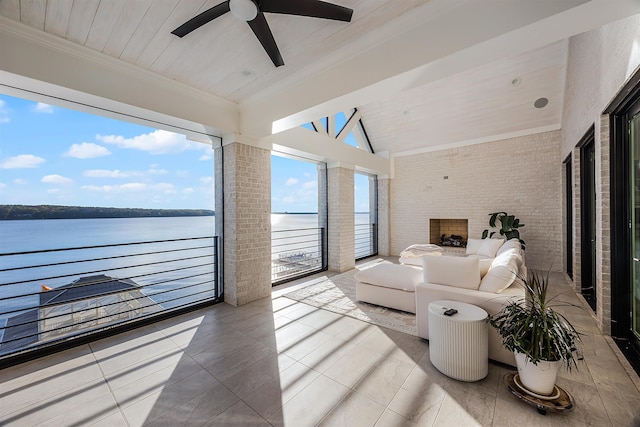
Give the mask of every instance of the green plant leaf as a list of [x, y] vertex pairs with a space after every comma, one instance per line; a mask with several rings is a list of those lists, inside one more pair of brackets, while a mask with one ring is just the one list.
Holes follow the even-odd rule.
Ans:
[[[528, 356], [534, 364], [542, 360], [560, 360], [570, 370], [577, 367], [576, 360], [580, 360], [581, 355], [577, 348], [580, 341], [580, 335], [567, 319], [560, 313], [555, 311], [551, 305], [557, 297], [549, 297], [548, 291], [549, 281], [549, 271], [545, 275], [534, 272], [525, 278], [519, 277], [525, 292], [525, 297], [519, 301], [510, 301], [497, 313], [489, 317], [488, 321], [490, 325], [496, 329], [502, 338], [504, 347], [510, 351], [518, 351]], [[561, 306], [573, 304], [559, 302]]]

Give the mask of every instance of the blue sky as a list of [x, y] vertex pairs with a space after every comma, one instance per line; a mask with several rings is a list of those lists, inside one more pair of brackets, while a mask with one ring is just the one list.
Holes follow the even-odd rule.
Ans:
[[[0, 204], [40, 204], [142, 208], [214, 209], [213, 166], [213, 150], [206, 144], [190, 141], [182, 135], [121, 121], [4, 95], [0, 95]], [[317, 179], [316, 164], [272, 156], [272, 212], [317, 212]], [[356, 174], [356, 211], [368, 210], [368, 186], [366, 178]]]

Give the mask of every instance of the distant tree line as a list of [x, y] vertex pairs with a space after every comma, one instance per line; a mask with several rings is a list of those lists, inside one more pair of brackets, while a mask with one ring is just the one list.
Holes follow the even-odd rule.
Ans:
[[172, 217], [195, 216], [210, 216], [214, 215], [214, 210], [194, 209], [156, 209], [134, 208], [89, 207], [71, 206], [43, 205], [0, 205], [0, 220], [50, 219], [73, 219], [96, 218], [125, 218], [148, 217]]

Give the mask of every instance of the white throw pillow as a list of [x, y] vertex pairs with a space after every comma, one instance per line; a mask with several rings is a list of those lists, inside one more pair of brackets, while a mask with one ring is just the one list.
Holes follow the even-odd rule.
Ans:
[[480, 283], [480, 270], [478, 258], [459, 257], [439, 256], [441, 257], [425, 256], [423, 259], [423, 278], [424, 282], [461, 288], [477, 290]]
[[499, 293], [508, 288], [513, 283], [516, 278], [518, 268], [514, 258], [510, 258], [509, 262], [506, 265], [501, 263], [498, 265], [492, 266], [482, 280], [479, 289], [481, 291], [495, 293]]
[[496, 253], [496, 257], [497, 256], [506, 251], [510, 249], [514, 249], [521, 250], [521, 244], [519, 240], [520, 239], [514, 238], [507, 241], [500, 247]]
[[466, 250], [466, 254], [477, 254], [478, 250], [480, 247], [483, 241], [483, 239], [468, 239], [467, 242]]
[[504, 244], [504, 240], [500, 239], [483, 239], [482, 243], [480, 247], [477, 252], [477, 254], [486, 256], [491, 257], [495, 257], [498, 249]]
[[492, 263], [492, 266], [502, 265], [506, 265], [513, 259], [516, 263], [519, 269], [523, 264], [523, 260], [521, 250], [512, 248], [497, 254]]
[[486, 275], [492, 264], [493, 260], [492, 258], [479, 258], [480, 275], [483, 277]]

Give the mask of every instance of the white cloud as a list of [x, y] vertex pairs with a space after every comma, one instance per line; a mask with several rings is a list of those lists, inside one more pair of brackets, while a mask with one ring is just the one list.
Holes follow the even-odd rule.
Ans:
[[28, 181], [23, 179], [17, 178], [19, 179], [15, 179], [13, 182], [18, 185], [24, 185], [28, 184]]
[[168, 173], [168, 171], [164, 169], [152, 168], [151, 168], [147, 170], [147, 173], [153, 175], [163, 175]]
[[89, 185], [82, 186], [81, 189], [87, 191], [105, 193], [133, 193], [146, 191], [153, 192], [161, 192], [165, 194], [173, 194], [176, 192], [174, 186], [171, 184], [165, 183], [161, 183], [153, 185], [137, 182], [128, 183], [119, 185], [105, 185], [101, 186]]
[[211, 160], [213, 158], [213, 154], [211, 153], [204, 153], [206, 154], [201, 155], [199, 159], [198, 160], [202, 161]]
[[120, 186], [120, 190], [121, 189], [125, 191], [140, 191], [144, 190], [148, 188], [147, 184], [141, 183], [128, 183]]
[[0, 163], [0, 169], [14, 169], [33, 168], [37, 168], [41, 164], [45, 162], [44, 158], [29, 154], [24, 154], [12, 157], [11, 157]]
[[56, 188], [52, 189], [48, 189], [47, 192], [49, 194], [55, 194], [60, 193], [60, 189]]
[[[181, 191], [185, 194], [191, 194], [195, 192], [195, 190], [194, 189], [189, 187], [190, 188], [186, 188]], [[0, 187], [1, 189], [1, 185]]]
[[210, 184], [214, 182], [214, 177], [212, 176], [208, 176], [206, 177], [202, 177], [201, 176], [200, 181], [205, 184]]
[[53, 112], [53, 108], [51, 105], [39, 102], [38, 102], [34, 108], [34, 111], [40, 113], [52, 114]]
[[148, 152], [152, 154], [161, 154], [176, 153], [188, 150], [197, 150], [210, 149], [210, 147], [204, 144], [187, 140], [184, 135], [161, 130], [156, 130], [150, 133], [135, 136], [131, 138], [115, 135], [97, 135], [96, 139], [102, 143], [115, 145], [121, 148], [134, 149]]
[[298, 179], [293, 177], [288, 179], [287, 180], [285, 183], [286, 186], [290, 186], [294, 185], [298, 183]]
[[82, 159], [94, 158], [106, 156], [112, 154], [107, 148], [97, 144], [93, 143], [84, 142], [80, 144], [73, 144], [70, 148], [64, 155], [64, 156], [77, 158]]
[[0, 188], [2, 188], [6, 187], [6, 184], [0, 182]]
[[138, 176], [142, 174], [141, 173], [133, 171], [108, 170], [105, 169], [98, 169], [94, 170], [88, 170], [84, 171], [83, 175], [87, 177], [96, 178], [126, 178], [134, 176]]
[[2, 100], [0, 100], [0, 123], [9, 123], [10, 121], [9, 113], [7, 109], [6, 108], [6, 102]]
[[47, 175], [42, 178], [41, 181], [42, 183], [55, 184], [68, 184], [73, 183], [73, 180], [69, 178], [60, 175], [54, 174], [50, 174], [52, 175]]
[[287, 204], [300, 203], [304, 203], [312, 201], [317, 198], [317, 181], [307, 181], [300, 186], [293, 190], [289, 195], [282, 198], [282, 202]]
[[160, 183], [153, 186], [153, 189], [157, 191], [161, 191], [165, 194], [175, 194], [176, 192], [174, 185], [167, 183]]

